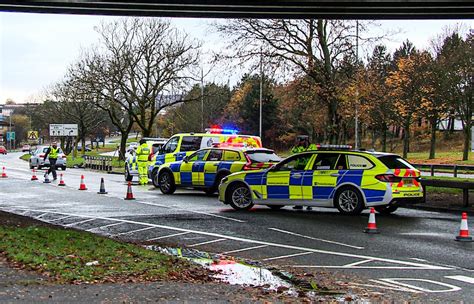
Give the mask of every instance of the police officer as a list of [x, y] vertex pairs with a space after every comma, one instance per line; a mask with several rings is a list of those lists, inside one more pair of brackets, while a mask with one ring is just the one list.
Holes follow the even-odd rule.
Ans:
[[139, 143], [140, 144], [136, 151], [137, 161], [138, 165], [139, 179], [140, 185], [144, 185], [148, 184], [148, 177], [147, 172], [148, 158], [150, 153], [150, 149], [147, 144], [145, 139], [141, 139]]
[[49, 163], [50, 165], [48, 170], [44, 175], [45, 179], [51, 172], [53, 175], [53, 180], [57, 180], [56, 165], [57, 160], [59, 151], [59, 149], [57, 146], [57, 142], [52, 142], [52, 144], [47, 150], [44, 156], [44, 160], [49, 159]]

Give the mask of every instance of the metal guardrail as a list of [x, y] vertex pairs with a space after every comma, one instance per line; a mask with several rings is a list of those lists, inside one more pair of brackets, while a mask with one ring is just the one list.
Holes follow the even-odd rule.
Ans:
[[447, 188], [453, 188], [462, 189], [463, 191], [463, 207], [469, 207], [469, 190], [470, 190], [474, 189], [474, 182], [461, 181], [445, 180], [437, 180], [425, 179], [421, 179], [421, 183], [423, 187], [423, 196], [426, 202], [426, 187], [429, 186]]
[[84, 160], [84, 168], [102, 171], [106, 171], [108, 172], [112, 171], [112, 163], [113, 157], [107, 156], [89, 156], [86, 155], [82, 156]]
[[[447, 170], [452, 172], [454, 177], [458, 177], [458, 171], [465, 171], [469, 172], [466, 174], [474, 174], [474, 166], [470, 165], [456, 165], [434, 164], [421, 164], [411, 163], [414, 167], [421, 170], [426, 169], [424, 170], [429, 170], [431, 176], [435, 176], [435, 172], [441, 170]], [[447, 172], [442, 172], [445, 173]]]

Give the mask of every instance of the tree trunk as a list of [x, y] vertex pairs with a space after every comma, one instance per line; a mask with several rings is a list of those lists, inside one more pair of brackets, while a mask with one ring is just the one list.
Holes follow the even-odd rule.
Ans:
[[81, 138], [82, 149], [82, 153], [83, 155], [85, 154], [85, 150], [86, 140], [85, 136]]
[[386, 152], [387, 148], [387, 128], [386, 124], [383, 124], [382, 129], [382, 151], [385, 152]]
[[377, 139], [376, 132], [376, 131], [373, 127], [372, 131], [372, 135], [371, 146], [372, 149], [375, 149], [376, 137]]
[[435, 158], [436, 140], [436, 126], [437, 118], [435, 117], [430, 120], [431, 126], [431, 133], [430, 148], [429, 159], [433, 159]]
[[404, 126], [403, 139], [403, 157], [406, 159], [409, 151], [410, 135], [410, 119], [406, 119]]
[[463, 152], [463, 156], [462, 160], [464, 161], [468, 160], [469, 156], [470, 145], [471, 129], [471, 123], [467, 124], [466, 125], [463, 132], [464, 134], [464, 143]]

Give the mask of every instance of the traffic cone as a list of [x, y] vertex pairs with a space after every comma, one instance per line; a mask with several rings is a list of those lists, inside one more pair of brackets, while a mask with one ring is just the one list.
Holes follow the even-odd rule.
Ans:
[[105, 189], [104, 178], [101, 178], [100, 191], [96, 193], [101, 194], [107, 194], [108, 192], [107, 193]]
[[66, 185], [63, 179], [63, 175], [61, 172], [60, 176], [60, 180], [58, 186], [66, 186]]
[[81, 181], [80, 185], [79, 190], [87, 190], [87, 188], [84, 182], [84, 175], [81, 175]]
[[126, 197], [123, 199], [128, 200], [134, 200], [135, 198], [133, 196], [131, 182], [128, 182], [128, 185]]
[[31, 181], [35, 181], [39, 179], [38, 178], [36, 175], [36, 172], [34, 168], [32, 171], [32, 174]]
[[43, 182], [44, 183], [51, 183], [51, 181], [49, 179], [49, 175], [47, 174], [45, 174], [44, 177], [45, 178]]
[[467, 213], [463, 212], [465, 213], [462, 213], [462, 217], [461, 222], [459, 234], [460, 235], [456, 236], [456, 241], [467, 242], [471, 242], [473, 241], [472, 237], [469, 236], [469, 232], [467, 220]]
[[5, 171], [6, 169], [4, 166], [2, 170], [1, 178], [7, 178], [8, 177]]
[[372, 207], [370, 210], [370, 214], [367, 228], [363, 231], [366, 233], [373, 234], [377, 234], [379, 233], [377, 228], [376, 226], [375, 213], [375, 209]]

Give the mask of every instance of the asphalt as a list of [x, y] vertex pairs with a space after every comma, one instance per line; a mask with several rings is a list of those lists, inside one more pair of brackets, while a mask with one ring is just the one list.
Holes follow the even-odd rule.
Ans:
[[[460, 225], [460, 214], [408, 209], [401, 208], [391, 216], [377, 215], [377, 225], [381, 234], [369, 235], [362, 232], [367, 224], [368, 216], [367, 211], [359, 216], [344, 216], [331, 209], [315, 208], [311, 211], [295, 211], [288, 207], [276, 212], [265, 207], [257, 207], [248, 212], [237, 212], [219, 202], [216, 197], [209, 197], [198, 191], [182, 190], [171, 196], [165, 196], [151, 186], [133, 186], [135, 201], [124, 201], [126, 186], [122, 176], [85, 171], [81, 169], [64, 171], [64, 178], [67, 186], [63, 188], [50, 184], [29, 181], [31, 175], [26, 163], [17, 158], [21, 155], [12, 153], [0, 159], [0, 166], [6, 165], [9, 178], [0, 180], [0, 209], [58, 224], [65, 225], [127, 240], [156, 242], [174, 246], [182, 246], [254, 260], [281, 268], [310, 272], [327, 271], [336, 275], [347, 275], [357, 277], [352, 284], [380, 292], [392, 291], [402, 298], [413, 298], [428, 302], [471, 302], [474, 297], [474, 243], [462, 243], [454, 241]], [[107, 195], [97, 195], [101, 176], [106, 179]], [[89, 191], [77, 191], [83, 173]], [[469, 218], [468, 223], [471, 228], [474, 224]]]

